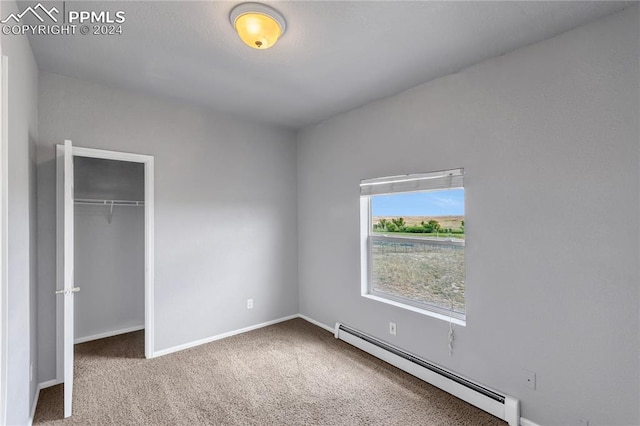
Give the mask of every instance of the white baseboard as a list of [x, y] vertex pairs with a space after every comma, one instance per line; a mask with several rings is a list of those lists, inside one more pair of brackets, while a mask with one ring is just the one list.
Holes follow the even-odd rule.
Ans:
[[33, 403], [31, 406], [31, 413], [29, 416], [29, 423], [26, 424], [29, 426], [33, 425], [33, 419], [36, 414], [36, 409], [38, 406], [38, 400], [40, 397], [40, 392], [42, 389], [57, 385], [63, 382], [59, 381], [55, 379], [51, 380], [47, 380], [46, 382], [38, 383], [38, 387], [37, 385], [35, 394], [33, 398]]
[[[211, 342], [275, 324], [297, 318], [301, 318], [334, 334], [334, 329], [314, 319], [302, 314], [291, 315], [251, 326], [209, 337], [195, 341], [153, 352], [154, 358], [205, 344]], [[75, 344], [81, 343], [144, 329], [144, 325], [140, 325], [119, 330], [79, 338], [74, 340]], [[49, 381], [41, 383], [39, 387], [44, 388], [58, 384], [63, 382], [54, 379]]]
[[520, 417], [520, 425], [523, 426], [539, 426], [538, 424], [534, 422], [523, 417]]
[[134, 326], [112, 331], [106, 332], [84, 337], [74, 339], [74, 344], [77, 344], [100, 339], [110, 337], [117, 335], [137, 331], [142, 330], [146, 327], [143, 324], [138, 326]]
[[42, 382], [37, 385], [31, 409], [30, 416], [28, 420], [28, 426], [32, 426], [34, 419], [36, 409], [39, 398], [40, 391], [43, 389], [62, 383], [56, 379], [53, 379], [48, 381]]
[[335, 331], [334, 328], [328, 326], [318, 321], [307, 316], [302, 314], [298, 314], [298, 316], [306, 321], [311, 323], [328, 331], [333, 335]]
[[27, 425], [32, 426], [34, 419], [36, 409], [39, 397], [40, 389], [41, 389], [39, 384], [36, 388], [34, 395], [34, 399], [33, 400]]
[[62, 383], [64, 382], [56, 379], [53, 379], [51, 380], [39, 383], [38, 387], [39, 387], [40, 390], [57, 385]]
[[299, 317], [298, 313], [289, 316], [265, 322], [251, 326], [217, 335], [180, 345], [158, 351], [154, 351], [153, 358], [162, 356], [194, 347], [198, 346], [228, 337], [254, 330], [278, 323], [290, 320]]

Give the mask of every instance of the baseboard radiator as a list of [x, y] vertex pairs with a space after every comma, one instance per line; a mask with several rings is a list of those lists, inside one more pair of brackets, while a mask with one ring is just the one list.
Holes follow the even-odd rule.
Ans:
[[455, 396], [505, 421], [511, 426], [518, 426], [520, 418], [519, 400], [486, 387], [436, 365], [357, 330], [340, 323], [336, 323], [335, 330], [335, 337], [344, 341], [376, 357]]

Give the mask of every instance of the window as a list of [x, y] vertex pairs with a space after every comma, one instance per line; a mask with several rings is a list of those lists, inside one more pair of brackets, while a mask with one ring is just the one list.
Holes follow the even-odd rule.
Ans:
[[465, 324], [465, 263], [464, 258], [465, 236], [463, 170], [457, 169], [439, 172], [363, 180], [360, 185], [361, 191], [361, 248], [362, 292], [363, 296], [443, 319], [454, 319], [458, 323]]

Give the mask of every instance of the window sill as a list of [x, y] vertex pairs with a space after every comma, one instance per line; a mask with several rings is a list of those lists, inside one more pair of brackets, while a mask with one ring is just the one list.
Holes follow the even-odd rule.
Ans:
[[466, 326], [466, 320], [463, 320], [427, 310], [399, 302], [374, 295], [366, 293], [368, 294], [362, 294], [362, 297], [384, 303], [407, 310], [438, 319], [458, 325], [462, 326]]

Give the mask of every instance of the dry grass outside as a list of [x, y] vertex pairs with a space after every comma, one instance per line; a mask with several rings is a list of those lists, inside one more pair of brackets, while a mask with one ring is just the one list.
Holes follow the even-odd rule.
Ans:
[[438, 247], [421, 244], [401, 244], [378, 241], [373, 244], [373, 264], [372, 279], [373, 289], [381, 292], [438, 306], [464, 313], [465, 270], [464, 265], [464, 250], [459, 248]]

